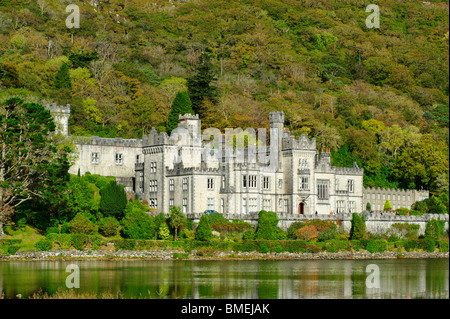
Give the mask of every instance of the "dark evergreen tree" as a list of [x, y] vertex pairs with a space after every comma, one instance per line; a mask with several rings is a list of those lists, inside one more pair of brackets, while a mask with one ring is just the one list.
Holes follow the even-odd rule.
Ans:
[[56, 90], [63, 89], [70, 89], [72, 88], [71, 83], [71, 81], [69, 73], [69, 68], [68, 64], [64, 63], [63, 63], [57, 72], [54, 82], [54, 87]]
[[214, 75], [213, 68], [209, 54], [205, 52], [201, 55], [200, 59], [200, 63], [198, 67], [194, 76], [187, 79], [187, 83], [189, 95], [192, 102], [192, 107], [194, 112], [202, 117], [204, 111], [202, 108], [202, 104], [205, 99], [207, 99], [213, 103], [217, 103], [217, 99], [218, 89], [211, 83], [216, 79]]
[[364, 218], [360, 216], [356, 213], [353, 213], [352, 216], [350, 235], [351, 240], [352, 239], [361, 239], [364, 237], [366, 230]]
[[275, 212], [268, 212], [263, 210], [259, 212], [258, 226], [256, 234], [256, 239], [273, 240], [277, 239], [277, 231], [278, 218]]
[[196, 232], [195, 236], [196, 240], [205, 241], [209, 240], [212, 236], [212, 233], [210, 225], [208, 216], [206, 215], [202, 215], [199, 222]]
[[181, 91], [177, 93], [177, 94], [172, 104], [171, 110], [170, 110], [168, 118], [168, 122], [165, 130], [169, 133], [173, 131], [177, 127], [179, 120], [179, 115], [190, 114], [195, 114], [192, 108], [192, 104], [188, 94], [186, 91]]
[[122, 185], [117, 184], [116, 181], [111, 181], [108, 185], [100, 190], [101, 199], [100, 202], [100, 211], [106, 216], [104, 217], [110, 216], [114, 217], [120, 221], [123, 217], [125, 208], [127, 204], [127, 199], [126, 194]]

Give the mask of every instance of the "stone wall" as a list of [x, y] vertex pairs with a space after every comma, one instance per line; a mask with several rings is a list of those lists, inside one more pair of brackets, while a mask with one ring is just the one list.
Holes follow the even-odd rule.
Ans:
[[[384, 234], [393, 224], [398, 223], [419, 224], [419, 235], [423, 235], [425, 231], [426, 223], [432, 219], [439, 219], [445, 221], [445, 230], [448, 231], [449, 215], [426, 214], [419, 216], [407, 216], [390, 214], [370, 213], [364, 213], [366, 231], [375, 234]], [[287, 230], [292, 223], [300, 221], [319, 220], [332, 221], [342, 225], [346, 232], [350, 232], [351, 226], [352, 214], [314, 215], [309, 215], [277, 214], [279, 219], [278, 226], [284, 230]], [[258, 219], [258, 213], [252, 213], [244, 215], [225, 215], [224, 217], [229, 220], [236, 219], [251, 223], [256, 230]], [[198, 223], [202, 214], [188, 214], [187, 217], [193, 220], [194, 223]]]

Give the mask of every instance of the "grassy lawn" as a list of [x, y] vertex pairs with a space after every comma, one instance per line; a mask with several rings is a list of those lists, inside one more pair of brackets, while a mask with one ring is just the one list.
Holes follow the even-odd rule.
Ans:
[[36, 250], [34, 246], [36, 242], [45, 237], [45, 236], [41, 234], [37, 229], [26, 225], [25, 227], [19, 228], [9, 228], [4, 232], [8, 234], [3, 238], [8, 239], [21, 239], [20, 250], [25, 251]]

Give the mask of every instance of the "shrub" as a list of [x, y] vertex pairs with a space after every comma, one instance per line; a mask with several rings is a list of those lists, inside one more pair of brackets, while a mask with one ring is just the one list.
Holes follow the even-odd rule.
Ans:
[[47, 236], [49, 234], [55, 233], [53, 234], [59, 234], [60, 232], [58, 227], [49, 227], [46, 232]]
[[445, 222], [437, 219], [430, 219], [432, 220], [428, 221], [426, 225], [424, 237], [436, 240], [439, 240], [444, 234], [444, 228]]
[[369, 251], [371, 253], [377, 252], [381, 252], [385, 251], [387, 247], [387, 243], [385, 241], [381, 240], [371, 240], [367, 242], [365, 249]]
[[40, 251], [47, 251], [51, 249], [52, 247], [52, 242], [48, 239], [41, 239], [35, 244], [35, 248]]
[[189, 229], [185, 229], [184, 232], [184, 236], [186, 240], [195, 240], [195, 234], [194, 230]]
[[351, 239], [360, 239], [364, 237], [365, 233], [365, 223], [363, 217], [362, 217], [355, 213], [353, 213], [352, 215], [351, 228], [351, 232], [350, 230], [351, 235]]
[[244, 240], [251, 240], [255, 239], [255, 232], [253, 228], [251, 228], [247, 230], [243, 233], [242, 238]]
[[318, 232], [316, 227], [312, 225], [308, 225], [297, 230], [295, 234], [296, 238], [301, 239], [299, 240], [313, 241], [317, 240]]
[[11, 255], [14, 255], [20, 248], [20, 246], [18, 245], [11, 245], [7, 246], [7, 253]]
[[17, 226], [21, 228], [25, 227], [27, 222], [27, 219], [24, 217], [20, 219], [17, 222]]
[[106, 237], [112, 237], [117, 235], [119, 231], [120, 223], [113, 217], [106, 217], [99, 220], [99, 233]]
[[77, 214], [69, 223], [68, 227], [69, 231], [69, 233], [76, 234], [93, 234], [97, 232], [97, 226], [93, 223], [87, 217], [82, 214]]
[[205, 241], [209, 240], [212, 236], [212, 232], [209, 221], [209, 217], [206, 215], [202, 215], [199, 222], [196, 232], [196, 240]]
[[440, 252], [449, 252], [449, 241], [447, 240], [441, 240], [437, 242], [437, 246], [438, 246]]
[[278, 222], [278, 218], [276, 214], [276, 213], [270, 211], [268, 212], [263, 210], [259, 212], [258, 227], [256, 234], [256, 239], [259, 239], [272, 240], [276, 239], [276, 230]]
[[155, 228], [154, 219], [147, 214], [141, 211], [133, 210], [126, 214], [122, 221], [122, 232], [126, 238], [135, 239], [150, 239], [154, 237], [155, 233]]
[[125, 239], [116, 243], [116, 249], [134, 250], [136, 246], [136, 240], [130, 239]]
[[64, 249], [69, 249], [71, 246], [71, 234], [56, 234], [52, 233], [47, 236], [48, 239], [52, 241], [54, 245], [55, 245], [59, 248]]
[[298, 221], [300, 222], [295, 222], [290, 225], [287, 230], [287, 238], [290, 239], [296, 239], [296, 238], [295, 234], [297, 230], [307, 225], [305, 224], [307, 223], [303, 222]]
[[89, 243], [89, 237], [87, 236], [89, 235], [76, 233], [71, 235], [71, 244], [75, 249], [79, 250], [83, 250], [88, 243]]
[[408, 251], [408, 252], [413, 250], [417, 248], [418, 246], [418, 241], [416, 240], [408, 240], [404, 245], [405, 250]]
[[419, 239], [419, 247], [424, 250], [430, 252], [434, 252], [434, 251], [436, 247], [436, 241], [432, 238], [428, 238], [427, 237]]
[[169, 228], [166, 223], [162, 223], [158, 231], [158, 236], [163, 240], [169, 240], [171, 236], [170, 237], [170, 232]]

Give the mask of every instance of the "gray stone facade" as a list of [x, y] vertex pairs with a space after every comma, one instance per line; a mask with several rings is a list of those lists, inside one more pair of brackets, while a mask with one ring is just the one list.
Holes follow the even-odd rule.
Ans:
[[[169, 136], [166, 132], [158, 133], [154, 128], [140, 139], [85, 137], [75, 137], [75, 143], [78, 149], [78, 158], [69, 171], [73, 174], [88, 172], [105, 176], [115, 176], [119, 183], [125, 185], [127, 191], [136, 193], [158, 212], [168, 212], [171, 205], [180, 206], [185, 214], [198, 214], [210, 209], [222, 213], [230, 219], [244, 219], [264, 209], [277, 212], [280, 217], [303, 215], [313, 216], [362, 212], [368, 200], [374, 208], [384, 205], [383, 196], [390, 199], [393, 206], [409, 207], [416, 200], [423, 199], [427, 192], [363, 188], [363, 170], [355, 164], [350, 168], [332, 166], [330, 162], [330, 152], [326, 150], [317, 151], [315, 138], [309, 139], [305, 134], [296, 139], [284, 125], [284, 112], [271, 112], [269, 116], [270, 128], [270, 143], [265, 143], [266, 136], [265, 131], [243, 130], [238, 129], [221, 132], [215, 128], [200, 132], [201, 122], [197, 114], [180, 116], [180, 124]], [[67, 135], [70, 106], [61, 107], [49, 105], [60, 132]], [[239, 147], [233, 144], [233, 135], [243, 139], [245, 134], [263, 142], [256, 146]], [[370, 198], [375, 194], [375, 201]]]
[[394, 189], [373, 188], [367, 187], [369, 188], [364, 188], [364, 208], [366, 208], [367, 203], [370, 203], [372, 211], [383, 211], [384, 205], [387, 199], [391, 204], [393, 210], [400, 208], [404, 208], [411, 209], [411, 207], [415, 202], [424, 200], [429, 197], [429, 190], [416, 190]]

